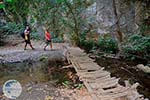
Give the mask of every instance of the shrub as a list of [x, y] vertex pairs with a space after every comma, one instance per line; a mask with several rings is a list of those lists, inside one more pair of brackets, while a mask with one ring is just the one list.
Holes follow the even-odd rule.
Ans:
[[96, 44], [94, 40], [90, 39], [91, 40], [84, 40], [80, 41], [80, 46], [81, 46], [88, 52], [94, 48], [95, 46], [96, 48]]
[[34, 29], [32, 32], [31, 30], [31, 38], [36, 40], [40, 40], [44, 38], [41, 38], [41, 37]]
[[5, 44], [3, 40], [9, 35], [13, 34], [17, 34], [23, 31], [24, 29], [24, 28], [22, 24], [18, 24], [10, 22], [8, 23], [4, 23], [0, 22], [0, 45], [4, 45]]
[[23, 24], [18, 24], [11, 22], [6, 23], [5, 25], [1, 26], [0, 31], [3, 31], [1, 32], [5, 33], [6, 36], [12, 34], [17, 34], [23, 31], [25, 27], [24, 26]]
[[62, 38], [58, 37], [54, 38], [52, 40], [53, 43], [63, 43], [64, 41]]
[[140, 34], [144, 35], [148, 35], [150, 32], [150, 18], [146, 18], [148, 19], [144, 19], [142, 25], [141, 23], [139, 30], [140, 28]]
[[123, 48], [123, 52], [127, 55], [134, 55], [139, 56], [145, 58], [150, 58], [150, 36], [146, 36], [148, 37], [136, 34], [133, 34], [135, 35], [130, 36], [127, 41], [122, 47]]
[[79, 37], [80, 41], [79, 45], [80, 47], [84, 46], [86, 38], [86, 33], [84, 31], [82, 34], [81, 32], [80, 39]]
[[73, 32], [71, 35], [70, 39], [71, 39], [72, 44], [77, 45], [81, 44], [80, 43], [80, 37], [78, 35]]
[[98, 43], [97, 43], [100, 50], [101, 50], [108, 53], [116, 53], [118, 50], [118, 45], [116, 40], [111, 38], [112, 37], [106, 36], [108, 37], [100, 36], [98, 40]]

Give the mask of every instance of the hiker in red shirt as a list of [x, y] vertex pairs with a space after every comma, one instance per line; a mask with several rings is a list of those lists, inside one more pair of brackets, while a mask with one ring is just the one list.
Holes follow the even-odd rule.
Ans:
[[50, 43], [50, 47], [52, 50], [52, 46], [51, 35], [46, 28], [45, 33], [46, 45], [45, 44], [44, 50], [46, 50], [46, 48]]

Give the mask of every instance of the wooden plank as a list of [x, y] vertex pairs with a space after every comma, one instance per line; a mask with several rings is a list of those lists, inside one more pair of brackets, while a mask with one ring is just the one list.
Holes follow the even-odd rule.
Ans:
[[91, 70], [99, 70], [101, 68], [89, 66], [80, 66], [79, 64], [80, 68], [79, 70], [88, 70], [86, 71]]
[[89, 70], [84, 69], [86, 70], [78, 70], [79, 73], [83, 73], [94, 72], [99, 70], [103, 70], [103, 68], [99, 68], [98, 70], [92, 70], [91, 69]]
[[112, 78], [108, 77], [110, 78], [99, 79], [94, 82], [97, 83], [106, 83], [108, 81], [112, 81], [118, 79], [114, 77]]
[[102, 72], [104, 73], [96, 74], [91, 75], [93, 74], [79, 74], [81, 78], [86, 79], [95, 79], [107, 76], [107, 75], [111, 75], [110, 74], [109, 72]]
[[100, 68], [100, 66], [93, 62], [89, 63], [79, 63], [80, 61], [79, 62], [77, 61], [80, 66], [83, 66], [94, 67]]
[[87, 62], [93, 63], [91, 62], [95, 61], [87, 56], [85, 57], [81, 56], [83, 57], [78, 57], [74, 58], [79, 62], [81, 62], [81, 63], [86, 61]]
[[79, 74], [84, 75], [99, 75], [104, 73], [108, 73], [109, 75], [109, 72], [102, 70], [98, 70], [98, 71], [86, 72], [82, 72]]
[[95, 89], [106, 88], [113, 87], [118, 85], [118, 79], [111, 81], [107, 81], [104, 83], [89, 83], [92, 88]]
[[123, 92], [115, 94], [101, 95], [103, 94], [98, 95], [100, 99], [101, 98], [103, 99], [101, 100], [109, 99], [107, 100], [114, 99], [124, 97], [128, 95], [128, 91], [124, 91], [126, 92]]
[[96, 91], [93, 91], [93, 90], [86, 81], [85, 83], [84, 81], [84, 84], [88, 90], [93, 100], [99, 100], [96, 94], [97, 93], [93, 93]]
[[74, 68], [75, 66], [76, 70], [80, 70], [81, 69], [80, 66], [76, 65], [76, 63], [75, 63], [72, 61], [71, 61]]
[[101, 88], [107, 88], [114, 87], [118, 85], [118, 82], [114, 82], [114, 83], [107, 84], [103, 84], [103, 85], [99, 87]]
[[102, 91], [101, 88], [99, 92], [99, 89], [97, 92], [101, 95], [107, 95], [120, 93], [125, 92], [130, 88], [123, 87], [121, 86], [117, 86], [117, 87], [105, 90]]
[[81, 80], [88, 82], [89, 83], [96, 83], [96, 81], [100, 81], [105, 79], [109, 79], [110, 77], [110, 75], [106, 75], [106, 76], [98, 78], [94, 79], [96, 78], [92, 79], [85, 79], [85, 78]]

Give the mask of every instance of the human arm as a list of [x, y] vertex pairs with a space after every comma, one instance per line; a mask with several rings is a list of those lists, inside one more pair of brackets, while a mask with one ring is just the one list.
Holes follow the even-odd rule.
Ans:
[[25, 38], [25, 40], [28, 40], [28, 37], [29, 31], [25, 30], [24, 32]]

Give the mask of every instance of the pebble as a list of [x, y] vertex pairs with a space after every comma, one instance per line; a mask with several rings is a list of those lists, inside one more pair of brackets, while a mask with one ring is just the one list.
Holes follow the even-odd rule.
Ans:
[[32, 87], [28, 87], [27, 90], [29, 93], [32, 89]]

